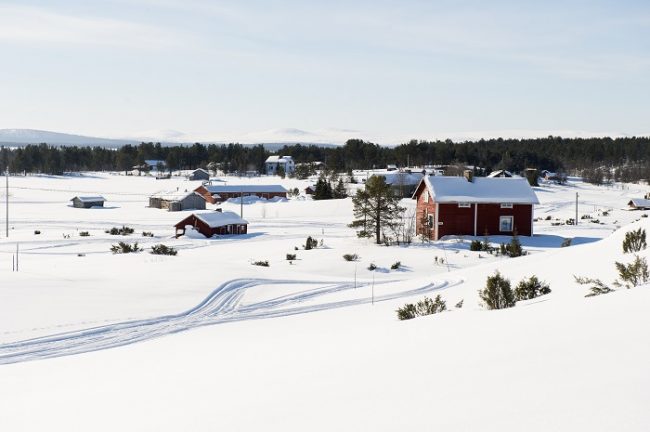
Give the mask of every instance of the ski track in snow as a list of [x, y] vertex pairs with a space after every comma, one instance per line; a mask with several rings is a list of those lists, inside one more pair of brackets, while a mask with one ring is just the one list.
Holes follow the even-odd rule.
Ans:
[[[122, 346], [188, 330], [192, 328], [230, 322], [279, 317], [363, 304], [372, 302], [371, 297], [361, 297], [345, 300], [304, 305], [299, 304], [319, 297], [343, 291], [368, 287], [371, 283], [338, 282], [241, 278], [228, 281], [222, 284], [197, 306], [183, 313], [147, 319], [128, 321], [9, 343], [0, 345], [0, 364], [7, 364], [72, 355]], [[317, 287], [250, 304], [241, 304], [240, 301], [246, 290], [259, 285], [279, 285], [319, 285]], [[432, 282], [418, 288], [375, 296], [374, 300], [378, 302], [420, 294], [460, 284], [462, 279]], [[380, 286], [392, 281], [375, 282]]]

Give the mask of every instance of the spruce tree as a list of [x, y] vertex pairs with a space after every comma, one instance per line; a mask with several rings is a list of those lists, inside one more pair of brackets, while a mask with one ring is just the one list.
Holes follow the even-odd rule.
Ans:
[[342, 178], [339, 177], [337, 184], [333, 191], [333, 198], [339, 199], [346, 198], [347, 198], [347, 192], [344, 184]]
[[312, 197], [316, 200], [332, 199], [332, 190], [331, 185], [324, 175], [321, 175], [316, 183], [315, 187], [315, 191]]

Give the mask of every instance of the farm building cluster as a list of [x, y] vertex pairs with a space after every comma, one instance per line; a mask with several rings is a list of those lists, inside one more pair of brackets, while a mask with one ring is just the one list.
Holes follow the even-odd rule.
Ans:
[[[356, 183], [360, 186], [372, 176], [382, 177], [394, 195], [415, 200], [415, 233], [436, 240], [449, 235], [477, 236], [488, 235], [533, 235], [534, 207], [539, 202], [529, 179], [503, 169], [494, 171], [484, 177], [474, 176], [474, 170], [465, 170], [462, 176], [444, 175], [440, 166], [421, 169], [404, 169], [388, 166], [382, 170], [352, 172], [351, 183]], [[223, 180], [211, 179], [208, 170], [200, 168], [190, 172], [186, 177], [189, 181], [201, 181], [200, 186], [159, 192], [148, 197], [148, 207], [174, 212], [179, 211], [206, 210], [206, 204], [217, 205], [229, 200], [255, 197], [266, 200], [288, 199], [288, 189], [279, 184], [222, 184]], [[208, 237], [215, 235], [244, 234], [248, 232], [248, 222], [232, 212], [216, 211], [197, 212], [185, 217], [175, 225], [176, 235], [183, 235], [188, 226]], [[276, 174], [279, 168], [289, 173], [296, 168], [290, 156], [273, 156], [266, 160], [267, 171]], [[72, 206], [78, 208], [103, 207], [106, 199], [99, 195], [72, 197]], [[650, 210], [650, 193], [641, 198], [632, 198], [627, 203], [629, 210]], [[155, 170], [164, 168], [164, 161], [147, 159], [140, 169]], [[557, 181], [562, 175], [543, 170], [538, 177], [547, 181]], [[315, 191], [314, 185], [303, 188], [304, 195], [312, 195]]]

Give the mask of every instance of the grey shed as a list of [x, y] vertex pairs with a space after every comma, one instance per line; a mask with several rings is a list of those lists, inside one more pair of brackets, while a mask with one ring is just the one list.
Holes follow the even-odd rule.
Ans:
[[69, 201], [73, 201], [73, 207], [80, 208], [103, 207], [105, 200], [102, 196], [76, 196]]

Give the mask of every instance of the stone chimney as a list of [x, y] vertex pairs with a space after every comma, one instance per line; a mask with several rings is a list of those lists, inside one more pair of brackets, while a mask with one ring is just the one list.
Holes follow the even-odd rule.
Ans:
[[465, 178], [468, 182], [473, 182], [473, 171], [471, 170], [464, 170], [463, 174]]

